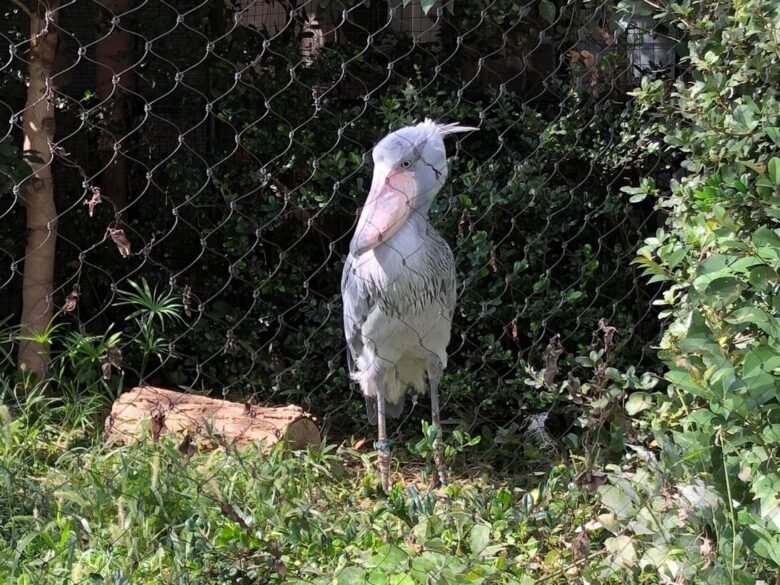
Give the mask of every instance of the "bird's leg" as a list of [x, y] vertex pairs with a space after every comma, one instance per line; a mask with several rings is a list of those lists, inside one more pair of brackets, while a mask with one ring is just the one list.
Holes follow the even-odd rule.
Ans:
[[387, 438], [385, 411], [385, 401], [384, 390], [382, 382], [376, 383], [377, 395], [377, 411], [378, 441], [377, 446], [380, 471], [382, 486], [385, 491], [389, 491], [389, 472], [390, 450]]
[[437, 431], [433, 446], [434, 448], [434, 457], [439, 481], [442, 486], [447, 483], [447, 472], [444, 460], [444, 451], [442, 439], [443, 429], [441, 428], [438, 386], [443, 370], [441, 360], [436, 356], [432, 356], [427, 361], [427, 369], [430, 391], [432, 418], [432, 424], [436, 426]]

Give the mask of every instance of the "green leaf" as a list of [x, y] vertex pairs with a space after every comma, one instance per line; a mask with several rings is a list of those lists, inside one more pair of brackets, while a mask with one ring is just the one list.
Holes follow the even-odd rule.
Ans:
[[725, 306], [733, 302], [739, 298], [741, 291], [741, 283], [733, 276], [718, 278], [710, 282], [703, 293], [709, 297], [714, 297], [719, 300], [719, 306]]
[[386, 571], [396, 570], [407, 561], [408, 555], [404, 550], [393, 544], [387, 544], [376, 549], [376, 554], [372, 556], [369, 562], [373, 568], [382, 569]]
[[756, 106], [752, 104], [742, 104], [735, 107], [732, 114], [733, 119], [736, 124], [738, 130], [743, 133], [748, 133], [755, 129], [758, 126], [759, 122], [755, 120], [755, 114]]
[[769, 315], [761, 308], [753, 306], [745, 306], [737, 309], [730, 314], [725, 320], [727, 322], [733, 324], [741, 324], [750, 323], [755, 324], [765, 330], [769, 329]]
[[674, 368], [665, 375], [665, 378], [675, 386], [696, 396], [707, 396], [708, 392], [701, 386], [695, 382], [688, 372], [685, 371], [678, 368]]
[[653, 260], [644, 256], [638, 256], [630, 263], [640, 265], [644, 267], [644, 271], [643, 272], [646, 276], [651, 274], [655, 276], [660, 280], [669, 280], [665, 269]]
[[772, 347], [767, 344], [761, 344], [756, 347], [745, 355], [742, 367], [742, 377], [749, 377], [763, 371], [771, 373], [775, 369], [780, 367], [780, 356]]
[[774, 145], [780, 146], [780, 128], [776, 127], [769, 127], [765, 129], [767, 136], [776, 144]]
[[758, 555], [771, 560], [780, 567], [780, 536], [771, 534], [770, 532], [764, 530], [757, 540], [753, 549]]
[[547, 23], [551, 24], [555, 21], [556, 10], [555, 5], [549, 0], [540, 0], [538, 11], [539, 9], [539, 14]]
[[336, 581], [340, 585], [349, 585], [356, 583], [364, 582], [366, 577], [366, 573], [362, 568], [352, 566], [354, 567], [347, 567], [338, 572]]
[[774, 399], [776, 394], [775, 381], [775, 377], [768, 373], [761, 371], [760, 372], [743, 380], [748, 392], [748, 397], [746, 404], [749, 409], [754, 409], [759, 407]]
[[432, 9], [436, 2], [436, 0], [420, 0], [420, 4], [423, 11], [423, 13], [427, 15], [430, 10]]
[[420, 556], [413, 559], [412, 564], [412, 571], [419, 574], [426, 575], [433, 573], [442, 567], [444, 563], [442, 561], [443, 555], [439, 554], [439, 553], [427, 551]]
[[758, 477], [751, 487], [756, 497], [760, 502], [760, 507], [759, 512], [761, 517], [770, 521], [776, 530], [780, 530], [780, 499], [777, 498], [777, 494], [780, 493], [780, 477], [776, 472]]
[[10, 158], [18, 155], [16, 148], [11, 144], [7, 142], [2, 141], [0, 144], [0, 156], [7, 158]]
[[601, 497], [602, 504], [614, 514], [618, 519], [623, 520], [633, 517], [635, 509], [630, 497], [621, 487], [613, 484], [606, 484], [599, 487], [598, 491]]
[[765, 427], [762, 431], [762, 439], [766, 442], [780, 447], [780, 424], [773, 424]]
[[672, 269], [676, 267], [680, 262], [688, 253], [688, 249], [682, 246], [675, 249], [667, 256], [662, 257], [662, 259], [668, 268]]
[[770, 282], [775, 282], [777, 279], [777, 273], [769, 267], [765, 265], [757, 266], [751, 269], [749, 275], [749, 282], [752, 287], [760, 291], [764, 290]]
[[767, 168], [768, 174], [775, 186], [780, 185], [780, 158], [774, 157], [768, 162]]
[[678, 489], [681, 496], [688, 502], [692, 509], [709, 510], [717, 510], [720, 506], [722, 502], [716, 491], [710, 486], [700, 480], [696, 480], [689, 484], [679, 484]]
[[642, 411], [653, 407], [653, 403], [649, 394], [645, 392], [634, 392], [629, 397], [626, 403], [625, 408], [626, 412], [629, 416], [633, 416]]
[[474, 556], [478, 556], [487, 546], [490, 540], [490, 535], [491, 531], [489, 526], [482, 524], [475, 524], [472, 528], [470, 538], [470, 545], [471, 551]]
[[606, 550], [611, 556], [610, 563], [614, 569], [630, 570], [634, 568], [637, 558], [636, 551], [632, 539], [628, 536], [622, 535], [608, 538], [603, 542]]
[[752, 242], [758, 247], [767, 246], [780, 247], [780, 235], [778, 235], [778, 230], [772, 230], [764, 226], [760, 226], [752, 235]]
[[714, 273], [720, 273], [735, 262], [738, 258], [738, 256], [721, 254], [712, 254], [702, 261], [699, 267], [699, 273], [702, 275], [710, 275]]

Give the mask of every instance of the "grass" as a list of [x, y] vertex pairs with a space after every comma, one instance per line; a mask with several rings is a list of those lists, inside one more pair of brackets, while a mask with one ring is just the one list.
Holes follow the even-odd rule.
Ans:
[[[103, 435], [104, 420], [123, 381], [120, 375], [106, 380], [101, 358], [110, 348], [110, 337], [75, 337], [54, 363], [52, 389], [58, 397], [46, 397], [25, 378], [0, 378], [0, 584], [253, 584], [257, 583], [419, 585], [472, 583], [526, 585], [551, 583], [652, 585], [686, 583], [765, 585], [776, 580], [768, 559], [775, 551], [730, 539], [723, 499], [702, 478], [679, 464], [685, 452], [660, 431], [674, 412], [662, 393], [651, 394], [652, 376], [607, 368], [601, 357], [607, 350], [593, 351], [579, 361], [581, 382], [554, 390], [576, 404], [577, 424], [563, 424], [561, 440], [550, 440], [537, 416], [523, 425], [481, 429], [481, 438], [454, 429], [445, 434], [452, 477], [445, 489], [431, 486], [434, 430], [423, 423], [421, 432], [402, 426], [408, 434], [393, 446], [392, 491], [382, 491], [370, 439], [331, 438], [321, 449], [296, 453], [278, 444], [268, 452], [256, 447], [198, 452], [165, 435], [157, 444], [149, 436], [128, 447], [110, 443]], [[539, 391], [552, 387], [538, 371], [525, 382]]]
[[[373, 453], [330, 444], [317, 451], [293, 452], [279, 445], [266, 454], [257, 448], [184, 454], [172, 438], [120, 447], [101, 442], [99, 403], [54, 402], [32, 394], [10, 411], [4, 407], [0, 424], [0, 583], [110, 583], [114, 584], [157, 583], [370, 583], [374, 584], [503, 583], [619, 582], [619, 575], [610, 570], [608, 552], [589, 553], [590, 540], [608, 536], [604, 530], [583, 530], [598, 512], [598, 501], [587, 491], [576, 486], [574, 468], [559, 461], [538, 474], [518, 468], [511, 474], [496, 474], [486, 465], [460, 458], [452, 482], [444, 490], [429, 488], [425, 481], [427, 462], [397, 447], [395, 486], [387, 495], [380, 490]], [[69, 427], [54, 423], [61, 420], [71, 421]]]

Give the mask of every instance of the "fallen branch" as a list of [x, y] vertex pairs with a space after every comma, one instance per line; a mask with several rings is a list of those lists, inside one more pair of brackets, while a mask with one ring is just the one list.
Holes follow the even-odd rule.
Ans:
[[281, 440], [288, 441], [293, 448], [319, 447], [321, 439], [319, 431], [312, 417], [298, 406], [264, 407], [215, 399], [195, 394], [190, 394], [149, 386], [135, 388], [121, 395], [114, 403], [105, 424], [107, 436], [117, 444], [126, 444], [139, 440], [144, 434], [144, 422], [149, 421], [153, 443], [157, 442], [160, 436], [173, 433], [185, 437], [197, 438], [198, 447], [214, 448], [222, 446], [242, 446], [263, 441], [267, 448]]

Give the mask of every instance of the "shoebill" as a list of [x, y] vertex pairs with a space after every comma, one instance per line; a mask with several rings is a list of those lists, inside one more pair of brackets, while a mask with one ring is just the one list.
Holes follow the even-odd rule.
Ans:
[[385, 420], [402, 416], [407, 389], [423, 392], [427, 382], [431, 398], [432, 422], [437, 431], [434, 447], [439, 482], [446, 483], [441, 434], [438, 385], [447, 362], [447, 352], [456, 300], [455, 269], [453, 255], [448, 245], [428, 220], [429, 208], [448, 177], [444, 138], [449, 135], [478, 129], [454, 124], [441, 124], [428, 119], [416, 125], [403, 128], [384, 137], [373, 149], [373, 178], [368, 196], [359, 218], [343, 271], [342, 293], [350, 375], [364, 394], [369, 421], [378, 426], [379, 464], [383, 487], [387, 490], [390, 453]]

